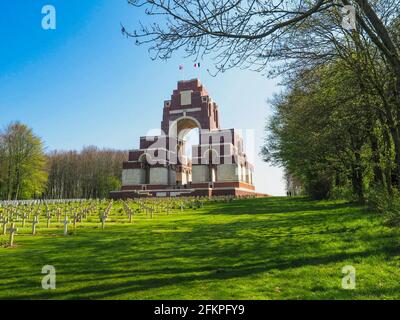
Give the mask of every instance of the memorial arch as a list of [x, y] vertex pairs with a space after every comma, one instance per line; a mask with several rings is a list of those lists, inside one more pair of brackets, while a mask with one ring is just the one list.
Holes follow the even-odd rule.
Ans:
[[170, 126], [169, 129], [169, 136], [175, 136], [178, 138], [183, 138], [186, 134], [189, 131], [193, 129], [197, 129], [201, 130], [201, 125], [199, 121], [196, 118], [188, 116], [182, 116], [174, 121]]
[[[253, 182], [254, 168], [247, 160], [243, 147], [243, 138], [236, 129], [221, 129], [218, 105], [214, 102], [198, 79], [179, 81], [169, 100], [164, 101], [163, 112], [161, 124], [161, 135], [140, 137], [140, 149], [130, 150], [128, 161], [123, 163], [122, 190], [110, 193], [113, 198], [129, 198], [145, 196], [180, 196], [255, 195]], [[198, 129], [199, 143], [192, 146], [192, 158], [188, 159], [184, 156], [185, 144], [185, 137], [192, 129]]]

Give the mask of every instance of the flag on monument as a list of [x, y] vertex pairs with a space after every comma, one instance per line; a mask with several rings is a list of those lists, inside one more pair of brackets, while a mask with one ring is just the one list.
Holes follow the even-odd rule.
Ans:
[[200, 62], [199, 62], [195, 64], [194, 65], [195, 68], [200, 68]]

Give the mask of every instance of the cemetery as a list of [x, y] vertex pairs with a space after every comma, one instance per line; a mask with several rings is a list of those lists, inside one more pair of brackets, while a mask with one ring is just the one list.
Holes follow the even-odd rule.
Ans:
[[[364, 207], [341, 200], [311, 201], [305, 198], [264, 197], [260, 198], [222, 196], [210, 198], [193, 197], [165, 198], [140, 198], [128, 200], [81, 200], [13, 201], [1, 202], [0, 213], [1, 228], [0, 243], [1, 279], [0, 299], [262, 299], [349, 299], [400, 298], [396, 287], [398, 280], [398, 261], [392, 253], [397, 252], [400, 231], [383, 226], [382, 217], [365, 211]], [[357, 290], [344, 290], [341, 286], [342, 268], [348, 264], [357, 269]], [[53, 290], [45, 290], [41, 287], [42, 269], [45, 265], [53, 266], [57, 276], [57, 287]]]
[[[227, 300], [227, 304], [205, 304], [199, 316], [249, 316], [242, 305], [228, 300], [379, 300], [400, 299], [400, 1], [237, 1], [127, 0], [121, 1], [61, 1], [43, 6], [37, 1], [26, 1], [17, 6], [11, 1], [4, 6], [0, 83], [0, 300], [137, 300], [140, 307], [145, 300]], [[154, 315], [189, 319], [191, 308], [162, 303], [155, 309]], [[129, 305], [135, 316], [137, 306]]]
[[[62, 227], [63, 231], [62, 235], [67, 236], [72, 234], [79, 228], [91, 227], [95, 229], [97, 224], [104, 230], [108, 224], [123, 223], [134, 223], [134, 218], [148, 218], [153, 219], [155, 215], [160, 214], [169, 215], [175, 212], [182, 212], [187, 209], [197, 209], [203, 207], [205, 202], [211, 201], [224, 202], [229, 202], [233, 201], [233, 197], [218, 197], [211, 199], [196, 197], [190, 198], [170, 199], [166, 200], [156, 199], [130, 200], [113, 202], [113, 200], [84, 200], [80, 199], [58, 200], [3, 201], [0, 201], [0, 222], [2, 225], [2, 236], [9, 234], [10, 241], [3, 243], [3, 247], [13, 247], [13, 241], [15, 233], [17, 232], [16, 225], [20, 225], [20, 234], [36, 236], [39, 230], [45, 234], [52, 235], [51, 231], [55, 232]], [[65, 217], [62, 221], [60, 217]]]

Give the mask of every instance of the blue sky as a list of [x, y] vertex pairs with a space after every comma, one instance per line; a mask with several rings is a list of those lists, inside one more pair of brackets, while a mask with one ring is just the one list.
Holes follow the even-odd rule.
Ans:
[[[178, 54], [168, 61], [151, 61], [146, 48], [136, 46], [133, 40], [124, 38], [119, 30], [121, 22], [129, 28], [134, 28], [140, 19], [146, 19], [140, 11], [128, 5], [126, 0], [2, 0], [0, 15], [0, 127], [4, 126], [10, 122], [18, 120], [32, 127], [35, 133], [42, 137], [48, 150], [61, 149], [80, 149], [84, 146], [93, 145], [118, 149], [132, 149], [138, 147], [139, 137], [160, 126], [164, 99], [168, 100], [178, 80], [182, 80], [182, 74], [178, 69], [179, 64], [185, 64], [185, 79], [196, 78], [199, 74], [193, 67], [193, 61]], [[258, 191], [280, 196], [285, 193], [281, 169], [273, 168], [261, 161], [257, 155], [264, 136], [263, 130], [265, 122], [271, 111], [267, 102], [274, 92], [280, 92], [276, 81], [254, 72], [241, 70], [232, 70], [212, 78], [205, 70], [212, 67], [211, 59], [203, 60], [200, 79], [219, 106], [221, 127], [255, 131], [255, 150], [250, 155], [254, 160], [256, 171], [255, 183]], [[52, 4], [57, 10], [57, 30], [42, 30], [42, 6]]]

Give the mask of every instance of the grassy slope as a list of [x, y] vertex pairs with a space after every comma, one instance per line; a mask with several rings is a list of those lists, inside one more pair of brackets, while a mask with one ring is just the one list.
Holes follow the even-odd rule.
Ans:
[[[0, 298], [77, 299], [254, 299], [345, 299], [400, 298], [399, 284], [400, 280], [400, 231], [383, 227], [379, 216], [364, 211], [359, 207], [340, 202], [312, 202], [302, 199], [269, 198], [252, 200], [239, 200], [232, 203], [211, 203], [196, 211], [158, 216], [152, 220], [141, 217], [132, 225], [125, 223], [108, 225], [106, 230], [98, 229], [98, 223], [79, 228], [74, 235], [67, 238], [53, 235], [62, 233], [62, 229], [45, 230], [37, 229], [41, 233], [51, 233], [46, 236], [40, 235], [34, 237], [22, 234], [16, 236], [17, 248], [0, 248]], [[44, 264], [54, 265], [57, 270], [57, 290], [51, 292], [40, 289], [41, 269]], [[342, 267], [346, 265], [353, 265], [357, 271], [357, 290], [341, 290]]]

